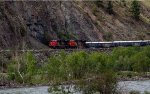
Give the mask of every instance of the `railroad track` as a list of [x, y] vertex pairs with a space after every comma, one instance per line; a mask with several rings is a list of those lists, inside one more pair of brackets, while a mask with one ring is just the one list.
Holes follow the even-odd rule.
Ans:
[[12, 50], [8, 49], [4, 50], [0, 50], [0, 52], [45, 52], [45, 51], [50, 52], [53, 51], [51, 52], [56, 51], [64, 51], [62, 50], [67, 51], [88, 51], [86, 50], [93, 51], [100, 51], [111, 50], [114, 48], [86, 48], [84, 49], [36, 49], [22, 50]]

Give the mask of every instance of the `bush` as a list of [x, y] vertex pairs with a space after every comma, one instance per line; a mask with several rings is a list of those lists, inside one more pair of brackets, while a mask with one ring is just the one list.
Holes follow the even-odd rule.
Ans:
[[10, 64], [8, 64], [8, 68], [7, 69], [8, 75], [11, 81], [12, 80], [16, 80], [17, 82], [24, 83], [24, 81], [28, 83], [32, 83], [31, 80], [33, 75], [36, 75], [36, 70], [37, 70], [35, 57], [34, 57], [32, 53], [26, 53], [24, 54], [23, 54], [19, 56], [17, 56], [13, 59], [12, 60]]
[[109, 58], [106, 54], [102, 53], [94, 52], [96, 53], [92, 53], [90, 56], [90, 61], [92, 66], [91, 66], [93, 73], [101, 73], [105, 71], [106, 71], [106, 70], [108, 66], [108, 58]]
[[[149, 66], [150, 66], [148, 62], [150, 62], [149, 54], [148, 49], [149, 51], [149, 47], [142, 48], [138, 47], [130, 47], [128, 48], [118, 48], [114, 49], [112, 55], [111, 60], [113, 63], [114, 70], [119, 71], [134, 71], [132, 70], [139, 72], [146, 72], [150, 71]], [[145, 50], [142, 50], [143, 49]]]
[[144, 52], [140, 52], [135, 55], [131, 57], [131, 63], [133, 63], [133, 70], [139, 72], [146, 72], [150, 71], [150, 58], [148, 58]]
[[8, 74], [8, 78], [11, 80], [14, 80], [18, 82], [23, 83], [24, 81], [24, 79], [23, 79], [21, 74], [23, 73], [24, 65], [21, 65], [18, 61], [14, 60], [12, 60], [10, 64], [8, 66], [7, 70]]
[[117, 48], [113, 50], [112, 55], [112, 59], [114, 70], [121, 71], [119, 70], [124, 71], [132, 71], [133, 70], [132, 67], [133, 64], [130, 62], [130, 57], [134, 55], [134, 53], [135, 55], [137, 50], [134, 49], [136, 48], [132, 48], [130, 47], [128, 48]]
[[66, 55], [64, 54], [67, 54], [63, 51], [62, 50], [61, 54], [60, 54], [57, 56], [50, 56], [52, 57], [48, 58], [48, 61], [43, 67], [44, 70], [43, 71], [47, 72], [49, 80], [54, 81], [52, 80], [57, 81], [62, 81], [67, 80], [69, 76], [68, 69], [66, 68], [68, 68], [66, 60]]
[[130, 71], [132, 70], [132, 69], [131, 65], [132, 67], [132, 63], [130, 63], [130, 58], [126, 56], [125, 57], [121, 56], [119, 56], [119, 57], [116, 61], [115, 59], [114, 66], [114, 70], [120, 71], [118, 70], [124, 71], [128, 71], [126, 70]]
[[140, 6], [139, 1], [134, 0], [133, 2], [132, 0], [132, 11], [133, 17], [137, 20], [139, 20], [140, 12]]
[[116, 89], [117, 83], [116, 85], [117, 81], [115, 75], [114, 75], [115, 73], [111, 71], [107, 71], [101, 74], [88, 79], [85, 79], [81, 80], [76, 84], [78, 88], [77, 89], [84, 92], [82, 93], [85, 94], [92, 94], [98, 92], [101, 94], [114, 94], [116, 93]]
[[103, 38], [107, 41], [109, 41], [113, 39], [113, 34], [110, 32], [106, 32], [103, 36]]
[[24, 63], [26, 63], [26, 70], [29, 75], [33, 75], [36, 74], [37, 69], [36, 66], [36, 60], [33, 54], [31, 53], [26, 53], [24, 58], [22, 58], [26, 60], [25, 61]]
[[89, 57], [87, 53], [80, 51], [82, 52], [76, 52], [69, 55], [67, 57], [66, 61], [68, 65], [68, 70], [71, 77], [77, 79], [75, 78], [80, 78], [84, 77], [84, 76], [89, 70], [90, 65], [88, 59], [89, 61]]

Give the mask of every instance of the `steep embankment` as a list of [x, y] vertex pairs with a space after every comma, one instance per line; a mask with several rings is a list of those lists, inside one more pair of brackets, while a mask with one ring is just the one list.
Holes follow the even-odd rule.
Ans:
[[47, 1], [41, 2], [43, 1], [33, 2], [34, 1], [26, 2], [25, 1], [21, 2], [10, 1], [8, 2], [0, 2], [0, 24], [1, 22], [0, 29], [0, 48], [3, 49], [14, 48], [18, 49], [18, 48], [22, 49], [22, 47], [27, 48], [40, 48], [47, 47], [43, 44], [46, 44], [48, 40], [53, 39], [82, 39], [90, 41], [94, 41], [115, 40], [129, 40], [146, 39], [150, 39], [150, 9], [146, 1], [140, 2], [141, 10], [140, 21], [137, 21], [132, 18], [130, 6], [132, 2], [125, 2], [113, 1], [113, 6], [114, 14], [111, 15], [106, 12], [108, 2], [103, 2], [103, 7], [98, 7], [95, 3], [97, 2], [79, 2], [75, 1], [71, 2], [63, 1], [57, 2]]

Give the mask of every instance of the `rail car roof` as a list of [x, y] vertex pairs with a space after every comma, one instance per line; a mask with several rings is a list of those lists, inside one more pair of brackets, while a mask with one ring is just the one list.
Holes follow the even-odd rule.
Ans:
[[88, 43], [113, 43], [111, 42], [85, 42]]
[[116, 41], [104, 42], [85, 42], [88, 43], [96, 43], [94, 44], [99, 43], [121, 43], [119, 42], [123, 43], [127, 43], [136, 42], [150, 42], [150, 40], [139, 40], [137, 41]]
[[119, 42], [148, 42], [144, 40], [139, 40], [137, 41], [112, 41], [116, 43]]

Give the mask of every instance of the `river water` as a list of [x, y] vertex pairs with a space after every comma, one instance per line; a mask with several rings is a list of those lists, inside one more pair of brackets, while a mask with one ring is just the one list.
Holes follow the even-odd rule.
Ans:
[[[122, 91], [123, 92], [125, 92], [133, 90], [138, 91], [142, 93], [144, 93], [144, 91], [149, 91], [150, 93], [150, 80], [145, 80], [147, 81], [124, 81], [118, 82], [118, 89]], [[0, 94], [50, 94], [52, 93], [48, 93], [48, 88], [50, 87], [46, 86], [42, 86], [40, 87], [36, 87], [22, 88], [10, 88], [0, 89]], [[74, 93], [72, 94], [82, 94], [78, 92]]]
[[132, 91], [133, 90], [138, 91], [143, 94], [146, 90], [147, 91], [150, 92], [150, 80], [145, 80], [147, 81], [124, 81], [118, 82], [118, 86], [120, 86], [118, 88], [122, 91], [126, 92], [127, 91]]

